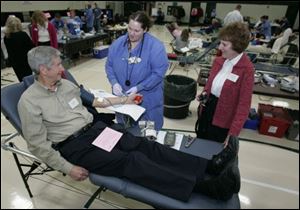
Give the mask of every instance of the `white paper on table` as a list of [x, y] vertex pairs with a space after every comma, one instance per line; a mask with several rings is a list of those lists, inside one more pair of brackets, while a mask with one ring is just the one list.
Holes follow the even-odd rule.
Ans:
[[[183, 138], [183, 134], [176, 133], [176, 138], [174, 146], [170, 147], [177, 150], [180, 150], [180, 148]], [[164, 145], [164, 139], [167, 132], [165, 131], [159, 131], [157, 135], [157, 137], [156, 142], [157, 142]]]
[[185, 48], [181, 48], [180, 51], [184, 53], [189, 51], [190, 49], [187, 47], [183, 47]]
[[[125, 104], [123, 105], [119, 104], [121, 105], [117, 105], [106, 107], [106, 108], [112, 111], [118, 112], [119, 113], [126, 114], [130, 116], [136, 121], [140, 118], [141, 115], [145, 112], [145, 108], [135, 104]], [[100, 89], [94, 90], [95, 89], [90, 89], [91, 93], [96, 97], [99, 98], [116, 97], [118, 97], [114, 95], [106, 92], [105, 91]]]

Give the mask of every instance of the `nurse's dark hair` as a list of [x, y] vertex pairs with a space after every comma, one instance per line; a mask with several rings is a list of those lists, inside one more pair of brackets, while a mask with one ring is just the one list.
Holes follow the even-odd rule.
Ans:
[[141, 11], [136, 11], [138, 12], [132, 13], [129, 17], [129, 21], [132, 20], [136, 21], [140, 23], [141, 23], [141, 27], [145, 30], [146, 28], [146, 31], [150, 31], [148, 30], [152, 27], [153, 23], [150, 18], [145, 12]]

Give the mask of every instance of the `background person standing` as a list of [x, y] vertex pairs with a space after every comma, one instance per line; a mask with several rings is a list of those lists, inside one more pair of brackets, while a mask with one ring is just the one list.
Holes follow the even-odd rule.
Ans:
[[225, 26], [231, 23], [236, 22], [243, 22], [243, 17], [240, 12], [242, 7], [241, 5], [237, 5], [235, 9], [235, 10], [232, 11], [227, 14], [224, 19], [224, 23], [223, 25]]
[[101, 10], [98, 6], [97, 3], [94, 3], [95, 8], [94, 9], [93, 11], [94, 15], [94, 27], [96, 32], [99, 32], [100, 28], [101, 30], [101, 26], [100, 24], [102, 11]]
[[16, 17], [12, 16], [9, 16], [6, 22], [6, 29], [5, 33], [4, 42], [6, 46], [8, 55], [8, 59], [19, 81], [21, 82], [24, 77], [32, 74], [32, 71], [28, 63], [27, 58], [27, 52], [33, 48], [34, 46], [32, 41], [26, 32], [22, 31], [22, 27], [20, 19]]
[[208, 80], [202, 92], [197, 98], [200, 102], [198, 110], [199, 117], [196, 126], [197, 137], [200, 138], [208, 139], [219, 142], [224, 142], [224, 146], [226, 147], [230, 137], [237, 137], [239, 134], [248, 116], [251, 104], [253, 86], [254, 84], [254, 68], [248, 56], [244, 51], [248, 47], [250, 36], [247, 24], [236, 22], [222, 28], [219, 33], [220, 44], [218, 48], [222, 53], [222, 56], [216, 57], [213, 63]]
[[86, 32], [91, 32], [93, 30], [94, 22], [94, 15], [91, 4], [89, 4], [88, 3], [87, 8], [85, 12], [86, 28]]
[[44, 13], [41, 11], [35, 11], [32, 15], [32, 22], [33, 20], [31, 31], [32, 36], [32, 40], [35, 46], [45, 45], [46, 46], [51, 46], [57, 49], [58, 48], [57, 35], [56, 30], [53, 24], [50, 22], [48, 20]]

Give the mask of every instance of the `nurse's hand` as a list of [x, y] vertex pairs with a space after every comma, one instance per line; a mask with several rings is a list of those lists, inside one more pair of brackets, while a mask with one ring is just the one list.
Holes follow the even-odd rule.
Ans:
[[118, 83], [117, 83], [113, 85], [113, 94], [117, 96], [122, 96], [123, 94], [123, 90], [120, 84]]
[[127, 91], [126, 90], [126, 94], [131, 95], [137, 93], [137, 91], [138, 91], [136, 86], [135, 86], [131, 88]]

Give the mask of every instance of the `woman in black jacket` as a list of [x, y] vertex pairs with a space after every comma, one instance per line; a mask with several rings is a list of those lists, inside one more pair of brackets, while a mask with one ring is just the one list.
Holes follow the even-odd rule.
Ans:
[[23, 78], [24, 77], [32, 74], [32, 70], [28, 64], [27, 57], [27, 52], [34, 47], [34, 46], [32, 41], [26, 32], [22, 31], [22, 27], [20, 19], [14, 16], [9, 16], [6, 22], [6, 29], [5, 33], [4, 42], [6, 46], [8, 54], [8, 58], [19, 81], [21, 82]]

